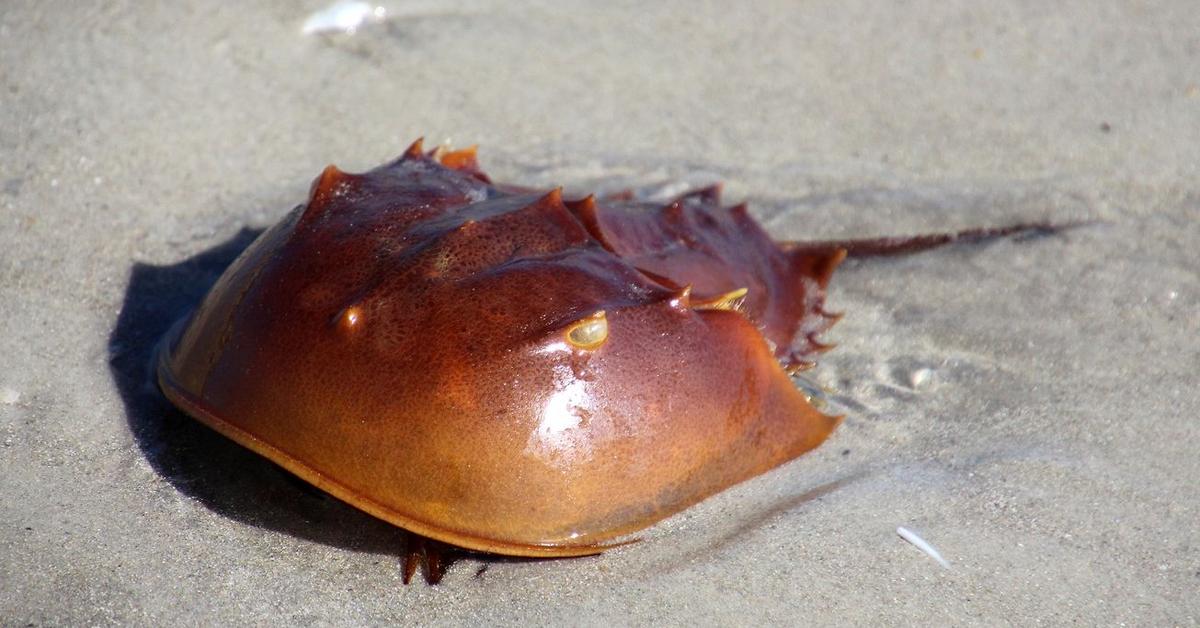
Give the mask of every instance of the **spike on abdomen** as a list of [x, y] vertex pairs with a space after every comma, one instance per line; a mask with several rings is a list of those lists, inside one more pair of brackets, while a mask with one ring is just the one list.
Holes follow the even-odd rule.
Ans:
[[425, 158], [426, 156], [423, 149], [423, 143], [424, 137], [415, 140], [404, 152], [401, 157], [402, 160], [421, 159]]

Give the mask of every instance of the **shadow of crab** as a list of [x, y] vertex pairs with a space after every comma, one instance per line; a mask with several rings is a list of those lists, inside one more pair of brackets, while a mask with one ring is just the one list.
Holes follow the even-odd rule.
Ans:
[[173, 324], [194, 309], [227, 266], [262, 232], [245, 228], [230, 240], [177, 264], [162, 266], [137, 263], [132, 267], [123, 305], [108, 341], [110, 370], [125, 406], [129, 428], [146, 459], [158, 473], [181, 492], [197, 500], [216, 513], [249, 524], [337, 547], [377, 553], [402, 554], [406, 544], [405, 532], [325, 495], [262, 457], [238, 445], [177, 410], [159, 392], [153, 376], [152, 361], [157, 343]]

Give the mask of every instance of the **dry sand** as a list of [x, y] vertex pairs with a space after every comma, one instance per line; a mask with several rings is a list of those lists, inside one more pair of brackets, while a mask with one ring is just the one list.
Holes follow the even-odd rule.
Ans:
[[[347, 37], [303, 37], [298, 31], [313, 2], [66, 3], [9, 0], [0, 14], [0, 624], [347, 624], [403, 622], [996, 625], [1015, 624], [1196, 625], [1200, 620], [1200, 400], [1195, 373], [1200, 365], [1200, 18], [1194, 2], [771, 2], [731, 3], [391, 2], [394, 20]], [[847, 265], [836, 277], [831, 301], [848, 315], [829, 337], [841, 344], [814, 374], [850, 416], [830, 441], [810, 455], [717, 496], [649, 530], [644, 542], [588, 560], [458, 562], [440, 587], [400, 586], [394, 529], [301, 489], [267, 464], [169, 410], [145, 380], [146, 359], [158, 333], [189, 307], [252, 235], [302, 199], [308, 183], [327, 163], [363, 170], [395, 155], [417, 136], [482, 146], [483, 163], [499, 180], [582, 189], [723, 181], [782, 239], [893, 234], [1034, 220], [1100, 219], [1105, 223], [1049, 238], [955, 247], [900, 260]], [[953, 565], [946, 570], [896, 535], [902, 524], [932, 542]]]

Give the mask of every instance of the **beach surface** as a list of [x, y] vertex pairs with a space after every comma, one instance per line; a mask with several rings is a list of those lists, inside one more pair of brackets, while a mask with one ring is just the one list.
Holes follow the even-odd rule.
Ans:
[[[446, 624], [1198, 625], [1200, 612], [1200, 18], [1193, 1], [1155, 2], [630, 2], [388, 2], [389, 18], [349, 34], [304, 35], [301, 24], [320, 2], [59, 3], [17, 0], [0, 8], [0, 623], [7, 625]], [[329, 163], [357, 172], [386, 162], [421, 135], [429, 146], [478, 144], [483, 167], [498, 181], [583, 192], [631, 189], [650, 197], [718, 181], [780, 240], [896, 235], [1033, 221], [1089, 224], [1050, 236], [954, 246], [910, 257], [846, 262], [835, 276], [829, 301], [846, 316], [825, 338], [839, 344], [809, 376], [847, 419], [821, 448], [647, 529], [642, 541], [592, 558], [550, 561], [465, 559], [453, 564], [441, 586], [401, 585], [399, 531], [302, 486], [276, 468], [171, 409], [147, 377], [153, 345], [257, 234], [304, 200], [310, 181]], [[941, 551], [948, 569], [896, 534], [909, 529]]]

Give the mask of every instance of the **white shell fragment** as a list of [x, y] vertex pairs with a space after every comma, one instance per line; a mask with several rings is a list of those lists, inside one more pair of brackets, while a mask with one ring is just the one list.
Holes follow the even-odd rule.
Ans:
[[902, 538], [922, 551], [938, 562], [943, 568], [950, 569], [950, 563], [942, 556], [938, 550], [915, 533], [902, 526], [897, 528], [897, 534]]
[[373, 5], [367, 2], [342, 0], [309, 15], [304, 22], [302, 29], [303, 34], [309, 35], [335, 32], [339, 32], [352, 35], [368, 20], [375, 22], [382, 21], [386, 16], [386, 9], [381, 6]]
[[909, 378], [910, 387], [915, 390], [923, 388], [930, 383], [933, 377], [934, 373], [933, 369], [929, 368], [917, 368], [910, 373]]

